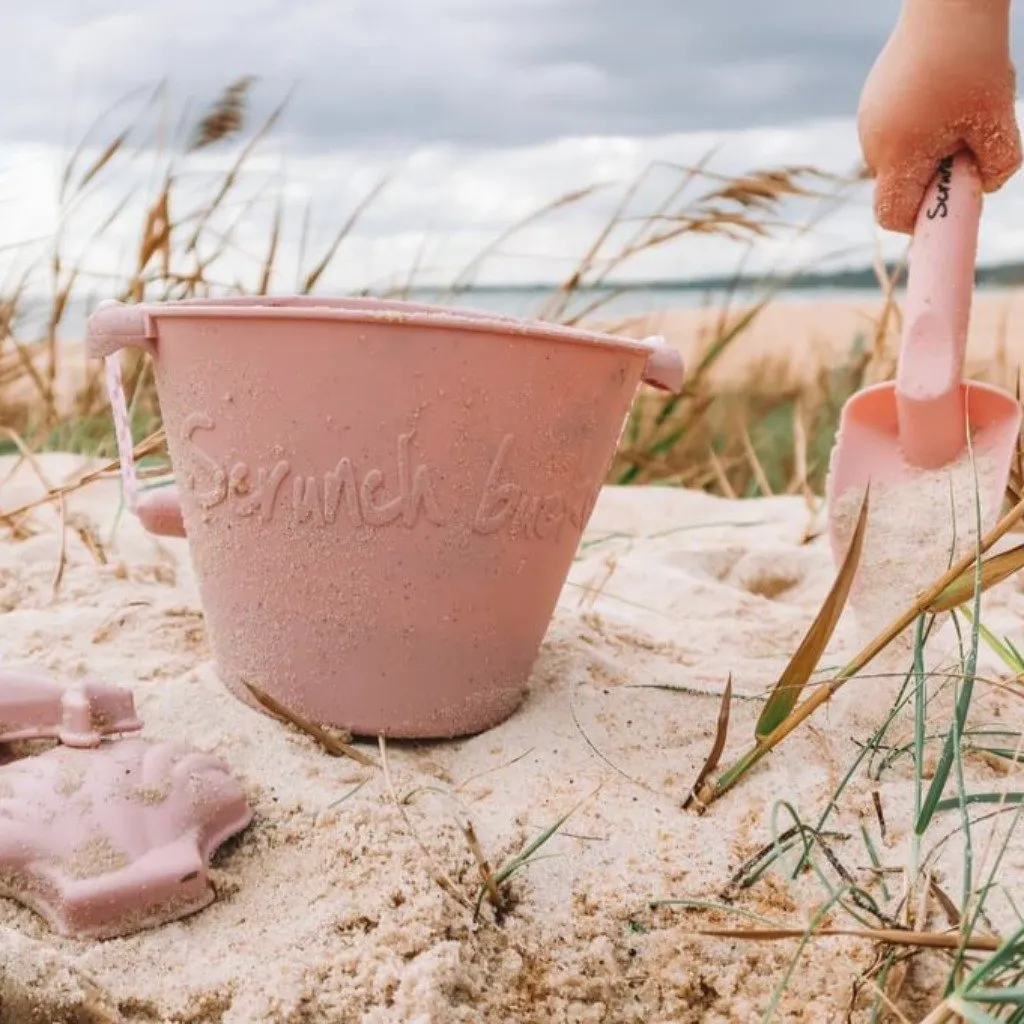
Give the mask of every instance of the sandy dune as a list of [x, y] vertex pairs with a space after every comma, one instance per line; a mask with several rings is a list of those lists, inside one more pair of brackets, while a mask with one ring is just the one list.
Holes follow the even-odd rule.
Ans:
[[[832, 580], [829, 550], [801, 500], [781, 498], [741, 503], [670, 489], [605, 490], [542, 650], [525, 704], [508, 722], [481, 736], [450, 743], [395, 745], [389, 768], [398, 795], [419, 792], [399, 811], [381, 772], [324, 755], [311, 740], [241, 706], [218, 684], [184, 543], [157, 544], [125, 517], [112, 535], [117, 506], [116, 483], [104, 481], [68, 501], [69, 524], [91, 524], [104, 544], [102, 559], [69, 530], [66, 571], [55, 588], [60, 541], [54, 510], [37, 513], [35, 536], [0, 541], [0, 658], [74, 679], [85, 674], [133, 686], [149, 737], [180, 737], [225, 759], [252, 797], [257, 820], [214, 862], [218, 901], [191, 919], [121, 940], [95, 944], [58, 939], [31, 912], [0, 898], [0, 1020], [203, 1024], [621, 1022], [739, 1024], [760, 1020], [796, 949], [793, 941], [763, 944], [694, 935], [702, 927], [751, 924], [736, 914], [648, 906], [652, 899], [719, 901], [739, 866], [773, 837], [772, 805], [784, 797], [807, 819], [815, 821], [884, 703], [870, 677], [850, 684], [845, 704], [820, 717], [702, 818], [679, 807], [711, 745], [720, 689], [732, 672], [736, 693], [727, 758], [748, 744], [763, 694], [795, 646]], [[868, 828], [887, 868], [906, 864], [912, 810], [912, 772], [900, 761], [876, 785], [858, 772], [829, 825], [836, 859], [893, 914], [901, 887], [898, 873], [889, 877], [887, 901], [875, 880], [859, 829]], [[868, 1021], [870, 993], [851, 1004], [855, 980], [872, 962], [875, 949], [861, 940], [813, 941], [801, 958], [776, 1020], [812, 1022]], [[472, 914], [480, 879], [456, 821], [461, 813], [472, 821], [491, 864], [502, 864], [551, 823], [576, 808], [560, 832], [513, 882], [505, 914]], [[794, 882], [778, 864], [747, 890], [732, 893], [737, 910], [800, 929], [828, 894], [812, 872]], [[941, 959], [932, 954], [912, 961], [898, 1002], [914, 1021], [935, 1004], [945, 975]], [[978, 695], [975, 720], [1020, 729], [1022, 704], [985, 685]], [[0, 464], [0, 508], [10, 509], [40, 491], [31, 468]], [[1010, 584], [994, 597], [986, 622], [1018, 638], [1024, 596]], [[970, 789], [1022, 788], [1022, 778], [973, 755], [965, 760]], [[962, 862], [958, 843], [945, 844], [933, 864], [943, 889], [958, 896]], [[49, 455], [39, 463], [52, 483], [71, 472], [73, 460]], [[1019, 843], [1003, 868], [1007, 888], [1024, 884]], [[1011, 927], [1010, 905], [996, 893], [988, 906], [995, 928]], [[826, 664], [850, 652], [854, 626], [845, 621]], [[872, 809], [875, 788], [888, 826], [883, 840]], [[451, 878], [462, 905], [432, 880], [441, 872]], [[976, 856], [985, 848], [985, 828], [974, 831]], [[933, 905], [928, 926], [948, 926]], [[819, 859], [830, 885], [840, 884], [832, 868]], [[947, 813], [935, 834], [954, 826]]]

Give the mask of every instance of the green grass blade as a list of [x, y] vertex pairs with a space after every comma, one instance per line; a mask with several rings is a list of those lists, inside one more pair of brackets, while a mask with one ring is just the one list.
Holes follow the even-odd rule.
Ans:
[[[927, 699], [923, 655], [925, 641], [924, 626], [924, 616], [918, 618], [916, 627], [913, 660], [914, 688], [914, 822], [920, 821], [922, 809], [924, 756]], [[920, 861], [920, 834], [915, 830], [912, 839], [911, 878], [916, 878]]]
[[[869, 742], [860, 751], [830, 797], [815, 827], [819, 833], [823, 831], [828, 820], [836, 809], [840, 799], [862, 763], [881, 743], [892, 723], [899, 715], [910, 699], [908, 691], [911, 673], [908, 672], [892, 708]], [[928, 624], [925, 630], [925, 641], [934, 623], [934, 617], [927, 617]], [[804, 866], [802, 861], [799, 866], [802, 871]]]
[[589, 796], [579, 802], [561, 817], [541, 832], [521, 851], [494, 874], [494, 880], [499, 885], [505, 882], [519, 870], [562, 828], [565, 823], [586, 800]]
[[886, 957], [884, 965], [879, 973], [876, 994], [873, 1004], [869, 1024], [877, 1024], [882, 1019], [881, 1015], [886, 1008], [885, 1004], [884, 995], [887, 990], [888, 977], [895, 960], [895, 953], [891, 950]]
[[1017, 664], [1020, 666], [1020, 671], [1024, 673], [1024, 657], [1009, 638], [1004, 638], [1004, 643], [1010, 651]]
[[[954, 721], [945, 741], [929, 790], [915, 822], [915, 833], [919, 836], [924, 834], [941, 801], [943, 791], [956, 758], [956, 749], [962, 734], [972, 699], [978, 642], [980, 634], [976, 607], [972, 630], [972, 647], [964, 667], [964, 679], [954, 712]], [[979, 589], [976, 600], [981, 598]]]
[[[1015, 675], [1024, 674], [1024, 660], [1014, 646], [1007, 638], [998, 639], [983, 623], [979, 623], [980, 634], [986, 644]], [[964, 609], [962, 613], [971, 622], [973, 617]]]
[[1015, 988], [982, 988], [971, 991], [970, 996], [970, 1001], [1004, 1005], [1024, 1005], [1024, 988], [1019, 987]]
[[891, 899], [891, 895], [885, 882], [884, 874], [882, 872], [882, 864], [875, 846], [865, 826], [861, 822], [860, 827], [861, 837], [867, 851], [873, 867], [878, 871], [878, 877], [883, 896], [887, 901]]
[[1009, 805], [1024, 804], [1024, 792], [1014, 791], [1007, 792], [986, 792], [966, 794], [961, 802], [961, 797], [952, 797], [938, 802], [935, 806], [936, 813], [946, 812], [960, 808], [962, 802], [967, 805], [980, 804], [1002, 804]]

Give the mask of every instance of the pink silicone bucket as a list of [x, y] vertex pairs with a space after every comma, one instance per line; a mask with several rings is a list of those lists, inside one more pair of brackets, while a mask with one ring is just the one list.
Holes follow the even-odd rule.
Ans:
[[[311, 721], [363, 735], [428, 738], [474, 733], [499, 723], [517, 707], [641, 379], [673, 391], [682, 385], [679, 353], [655, 339], [642, 342], [499, 316], [373, 299], [247, 298], [132, 305], [102, 304], [88, 322], [89, 353], [108, 360], [108, 381], [113, 381], [127, 499], [153, 532], [186, 533], [218, 673], [236, 695], [252, 704], [247, 682]], [[136, 494], [115, 353], [126, 346], [150, 353], [177, 487]]]

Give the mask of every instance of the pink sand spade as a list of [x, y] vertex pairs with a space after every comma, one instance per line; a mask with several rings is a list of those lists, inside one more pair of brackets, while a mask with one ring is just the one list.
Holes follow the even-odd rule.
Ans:
[[[838, 500], [851, 489], [862, 490], [869, 481], [884, 488], [913, 481], [921, 470], [938, 470], [955, 462], [966, 450], [968, 424], [974, 458], [991, 460], [994, 472], [986, 478], [990, 491], [978, 495], [991, 520], [998, 514], [1019, 436], [1022, 410], [1013, 396], [994, 386], [962, 380], [983, 190], [973, 157], [964, 151], [942, 161], [920, 208], [911, 245], [903, 327], [896, 380], [867, 387], [849, 399], [844, 407], [831, 461], [828, 488], [830, 540], [837, 565], [842, 559], [849, 541], [835, 512]], [[872, 490], [872, 503], [885, 498]]]

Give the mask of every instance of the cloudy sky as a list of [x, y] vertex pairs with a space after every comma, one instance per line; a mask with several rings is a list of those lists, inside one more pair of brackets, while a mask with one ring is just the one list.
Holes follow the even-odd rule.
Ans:
[[[256, 272], [277, 196], [285, 203], [277, 289], [290, 288], [381, 174], [395, 176], [344, 246], [323, 285], [348, 288], [399, 281], [414, 271], [423, 281], [448, 281], [508, 227], [567, 191], [602, 184], [604, 189], [509, 237], [488, 257], [478, 276], [489, 281], [556, 280], [587, 249], [624, 186], [653, 161], [691, 163], [716, 150], [709, 167], [724, 174], [799, 162], [848, 173], [859, 161], [853, 118], [861, 82], [896, 17], [900, 0], [784, 0], [317, 0], [134, 0], [34, 0], [5, 8], [0, 53], [0, 246], [48, 237], [62, 221], [65, 251], [78, 255], [98, 281], [130, 260], [138, 242], [140, 205], [159, 174], [161, 126], [174, 128], [187, 108], [192, 118], [239, 75], [258, 75], [249, 110], [253, 125], [292, 90], [285, 116], [253, 157], [233, 198], [247, 213], [226, 256], [225, 276], [246, 278]], [[901, 239], [880, 238], [871, 218], [866, 186], [810, 235], [789, 234], [757, 248], [752, 263], [801, 265], [831, 253], [841, 262], [864, 264], [880, 242], [888, 253], [900, 252]], [[738, 245], [692, 237], [632, 260], [619, 276], [674, 278], [733, 270], [744, 254]], [[103, 111], [110, 111], [88, 138], [95, 154], [130, 120], [140, 118], [139, 132], [61, 218], [57, 198], [61, 169], [71, 148]], [[1024, 178], [1023, 174], [989, 203], [982, 235], [982, 259], [1024, 258]], [[184, 163], [178, 213], [204, 196], [238, 150], [229, 143], [204, 151]], [[654, 177], [631, 212], [640, 216], [675, 186], [669, 172]], [[303, 210], [312, 209], [305, 255], [300, 252]], [[147, 108], [147, 91], [163, 78], [168, 90]], [[1024, 5], [1018, 5], [1014, 35], [1024, 45]], [[3, 254], [14, 265], [29, 249], [13, 248]], [[110, 214], [129, 196], [127, 209], [107, 226]]]

